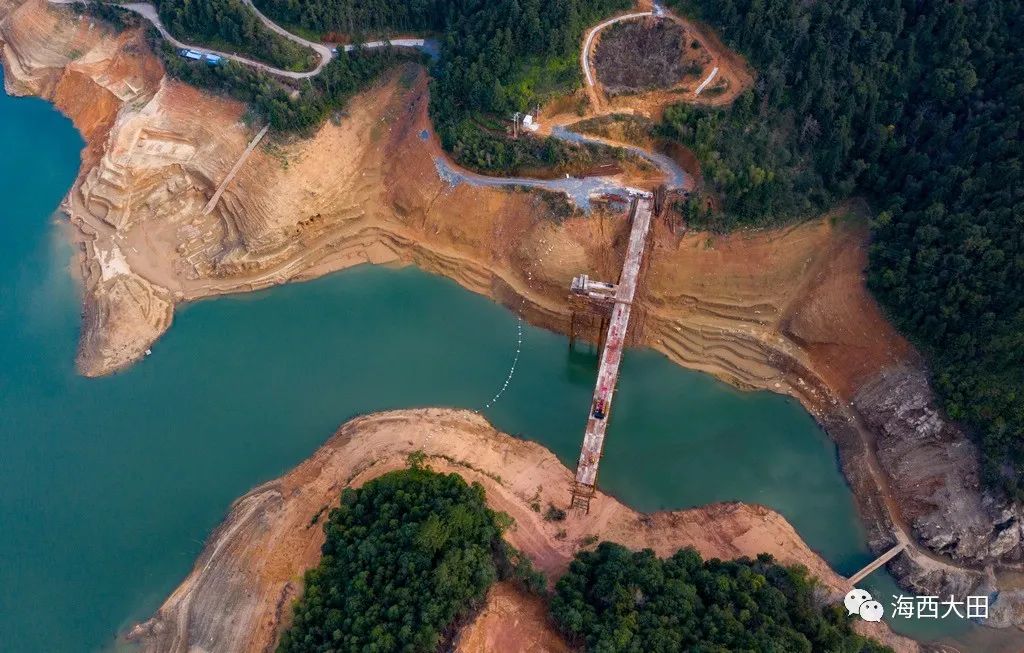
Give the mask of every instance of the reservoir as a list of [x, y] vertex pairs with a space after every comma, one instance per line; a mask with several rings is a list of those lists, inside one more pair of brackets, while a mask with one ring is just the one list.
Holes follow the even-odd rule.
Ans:
[[[82, 141], [71, 125], [43, 101], [0, 96], [0, 193], [5, 203], [0, 218], [0, 581], [0, 633], [5, 651], [90, 651], [110, 648], [119, 630], [150, 615], [189, 571], [204, 541], [239, 495], [301, 462], [351, 416], [384, 409], [440, 405], [479, 410], [501, 430], [542, 443], [574, 468], [594, 381], [596, 354], [587, 351], [569, 352], [565, 337], [521, 324], [509, 311], [446, 280], [412, 269], [358, 268], [313, 281], [246, 295], [204, 301], [180, 309], [169, 333], [153, 347], [153, 354], [125, 372], [104, 379], [82, 379], [73, 369], [80, 317], [80, 292], [69, 270], [72, 252], [55, 209], [76, 175]], [[742, 393], [705, 375], [683, 370], [656, 353], [640, 350], [626, 354], [599, 485], [640, 510], [682, 508], [720, 500], [741, 500], [775, 507], [841, 573], [851, 573], [870, 560], [852, 496], [838, 468], [835, 447], [795, 400], [771, 393]], [[879, 572], [866, 584], [888, 598], [892, 581]], [[506, 389], [493, 401], [507, 380], [518, 349], [522, 349]]]

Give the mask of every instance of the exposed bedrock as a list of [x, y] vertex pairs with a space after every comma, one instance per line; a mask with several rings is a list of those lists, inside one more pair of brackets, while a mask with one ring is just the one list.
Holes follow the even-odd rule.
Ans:
[[857, 392], [854, 401], [856, 408], [876, 436], [879, 459], [892, 482], [894, 496], [915, 536], [931, 550], [972, 565], [982, 565], [995, 561], [1018, 562], [1024, 558], [1024, 521], [1020, 507], [995, 497], [982, 487], [979, 477], [978, 453], [974, 444], [936, 408], [924, 371], [910, 366], [897, 366], [885, 370]]

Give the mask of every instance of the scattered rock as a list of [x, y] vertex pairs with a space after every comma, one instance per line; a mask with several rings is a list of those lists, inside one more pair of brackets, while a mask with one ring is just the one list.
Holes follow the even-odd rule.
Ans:
[[978, 449], [957, 426], [947, 421], [936, 406], [924, 370], [902, 365], [887, 369], [862, 387], [855, 396], [854, 405], [877, 437], [878, 458], [892, 482], [893, 495], [917, 539], [930, 549], [960, 562], [980, 567], [995, 562], [1020, 562], [1024, 557], [1022, 507], [991, 495], [980, 483]]

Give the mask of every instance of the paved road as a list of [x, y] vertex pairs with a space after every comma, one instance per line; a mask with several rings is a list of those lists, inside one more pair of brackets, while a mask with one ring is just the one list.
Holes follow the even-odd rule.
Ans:
[[[148, 3], [129, 3], [116, 5], [139, 14], [151, 22], [168, 41], [178, 48], [195, 49], [213, 53], [272, 74], [294, 79], [312, 78], [333, 58], [334, 52], [326, 45], [313, 43], [288, 32], [268, 19], [251, 4], [251, 0], [244, 0], [256, 13], [262, 22], [275, 32], [295, 42], [315, 50], [320, 56], [320, 63], [314, 70], [306, 72], [286, 71], [240, 56], [188, 44], [174, 38], [163, 25], [154, 6]], [[907, 555], [917, 555], [915, 562], [954, 569], [974, 569], [950, 561], [945, 557], [923, 547], [916, 542], [893, 501], [891, 492], [887, 487], [887, 479], [879, 469], [877, 459], [868, 443], [864, 441], [863, 446], [869, 455], [868, 471], [881, 489], [887, 511], [896, 525], [894, 533], [898, 540], [907, 542]], [[455, 171], [444, 161], [438, 161], [438, 167], [442, 177], [449, 175], [457, 177], [456, 181], [498, 186], [515, 185], [552, 186], [573, 196], [573, 189], [578, 195], [589, 194], [599, 188], [574, 187], [567, 190], [566, 183], [572, 184], [572, 180], [539, 180], [496, 178]], [[614, 23], [650, 15], [663, 15], [667, 12], [655, 1], [653, 12], [634, 13], [613, 18], [603, 22], [590, 30], [585, 41], [580, 62], [589, 86], [595, 83], [589, 64], [589, 52], [596, 34]], [[396, 39], [391, 45], [402, 47], [419, 47], [436, 57], [437, 45], [434, 41], [419, 39]], [[74, 4], [76, 0], [48, 0], [52, 4], [65, 5]], [[379, 41], [365, 44], [366, 47], [384, 47], [388, 42]], [[1020, 570], [1021, 565], [1000, 565], [1000, 569]], [[592, 482], [596, 479], [596, 467], [593, 478], [586, 472], [582, 476]], [[717, 71], [713, 71], [706, 83], [711, 81]], [[608, 182], [600, 178], [595, 178], [596, 183]], [[357, 46], [345, 46], [346, 52]], [[674, 169], [662, 167], [674, 174]], [[590, 450], [601, 451], [599, 446]], [[87, 2], [103, 0], [77, 0]], [[559, 137], [566, 138], [564, 133]]]
[[[148, 3], [141, 2], [119, 4], [115, 6], [137, 13], [152, 23], [160, 33], [162, 37], [177, 48], [182, 49], [193, 49], [207, 53], [215, 54], [227, 59], [246, 65], [271, 74], [293, 79], [302, 79], [312, 77], [319, 73], [329, 60], [321, 56], [319, 65], [311, 71], [305, 72], [299, 72], [283, 70], [236, 54], [219, 51], [181, 41], [175, 38], [164, 26], [155, 7]], [[65, 5], [75, 4], [76, 0], [49, 0], [52, 4]], [[81, 0], [87, 2], [97, 0]], [[296, 40], [297, 36], [291, 39]]]
[[695, 95], [699, 95], [714, 79], [718, 75], [719, 69], [716, 65], [712, 70], [706, 79], [699, 85], [695, 91]]
[[314, 76], [320, 72], [324, 66], [332, 60], [335, 54], [334, 49], [321, 43], [309, 41], [286, 30], [268, 18], [253, 4], [252, 0], [242, 0], [245, 5], [247, 5], [267, 28], [281, 36], [301, 46], [314, 50], [319, 56], [320, 61], [316, 68], [312, 71], [299, 74], [307, 77]]
[[354, 45], [345, 45], [343, 49], [347, 52], [353, 51], [358, 48], [374, 48], [390, 46], [395, 47], [415, 48], [423, 51], [436, 60], [440, 54], [440, 44], [436, 41], [431, 39], [411, 38], [400, 38], [386, 41], [372, 41]]
[[[291, 79], [306, 79], [314, 77], [334, 58], [335, 52], [333, 48], [325, 44], [312, 42], [293, 34], [276, 24], [256, 9], [250, 0], [243, 0], [254, 12], [264, 25], [276, 33], [302, 46], [313, 50], [319, 55], [319, 63], [313, 70], [302, 72], [290, 71], [274, 67], [237, 54], [214, 50], [203, 46], [186, 43], [175, 38], [164, 26], [155, 7], [147, 2], [126, 3], [114, 5], [136, 13], [152, 23], [166, 40], [178, 49], [193, 49], [207, 53], [211, 53], [274, 75]], [[417, 47], [436, 57], [437, 45], [433, 41], [422, 39], [397, 39], [393, 41], [378, 41], [362, 44], [363, 47], [374, 48], [384, 47], [389, 45], [397, 47]], [[73, 4], [77, 1], [98, 2], [102, 0], [47, 0], [53, 4], [64, 5]], [[356, 46], [345, 46], [345, 51], [352, 51]]]

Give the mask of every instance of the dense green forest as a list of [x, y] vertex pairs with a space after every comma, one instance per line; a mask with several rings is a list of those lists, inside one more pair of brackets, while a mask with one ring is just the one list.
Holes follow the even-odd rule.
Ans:
[[578, 553], [567, 574], [558, 583], [550, 606], [554, 621], [571, 640], [596, 653], [667, 653], [677, 651], [756, 651], [878, 653], [891, 650], [854, 633], [841, 605], [820, 608], [814, 594], [814, 583], [803, 568], [779, 566], [768, 554], [731, 561], [703, 560], [695, 550], [687, 548], [662, 561], [650, 549], [633, 553], [620, 545], [604, 542], [596, 550]]
[[248, 104], [251, 113], [277, 130], [288, 131], [310, 130], [319, 126], [332, 111], [341, 110], [350, 98], [399, 62], [408, 59], [408, 55], [389, 48], [342, 53], [326, 65], [319, 75], [298, 85], [298, 96], [292, 97], [293, 89], [272, 76], [244, 65], [231, 62], [218, 66], [211, 66], [201, 62], [194, 62], [181, 58], [171, 44], [157, 40], [160, 36], [152, 29], [151, 37], [169, 75], [199, 87], [226, 94]]
[[442, 53], [433, 70], [431, 117], [444, 146], [460, 164], [484, 172], [510, 172], [532, 168], [560, 166], [588, 153], [578, 146], [551, 139], [523, 138], [513, 141], [504, 132], [514, 111], [527, 111], [537, 103], [580, 84], [578, 57], [583, 30], [607, 15], [631, 7], [631, 0], [411, 0], [405, 3], [388, 0], [259, 0], [258, 7], [274, 20], [316, 33], [342, 32], [358, 36], [384, 33], [431, 32], [439, 35]]
[[[411, 455], [411, 468], [383, 475], [358, 489], [346, 489], [323, 527], [325, 535], [321, 564], [305, 573], [303, 596], [295, 603], [292, 625], [282, 635], [278, 653], [376, 652], [431, 653], [442, 650], [482, 602], [490, 585], [499, 578], [512, 580], [533, 593], [545, 594], [546, 581], [525, 556], [511, 548], [501, 536], [512, 520], [487, 508], [482, 486], [468, 484], [457, 475], [436, 473], [423, 465], [422, 454]], [[579, 551], [550, 601], [551, 617], [571, 642], [602, 653], [657, 653], [673, 651], [842, 651], [846, 653], [882, 653], [889, 650], [854, 633], [840, 604], [822, 608], [815, 596], [815, 582], [802, 567], [782, 567], [765, 554], [755, 560], [705, 561], [693, 549], [684, 549], [663, 561], [650, 550], [632, 552], [619, 545], [605, 542], [592, 551]], [[564, 512], [549, 506], [547, 519], [564, 519]]]
[[263, 24], [251, 9], [240, 0], [156, 0], [159, 16], [167, 30], [182, 41], [250, 57], [285, 70], [304, 71], [313, 69], [318, 61], [316, 53], [272, 31]]
[[474, 3], [449, 0], [333, 0], [256, 0], [256, 4], [262, 12], [280, 24], [319, 34], [339, 33], [349, 35], [356, 40], [360, 37], [371, 38], [399, 33], [443, 32], [449, 20], [449, 13], [459, 5]]
[[718, 29], [728, 43], [747, 56], [757, 73], [756, 86], [728, 110], [677, 107], [666, 114], [665, 132], [694, 148], [722, 202], [722, 211], [710, 215], [692, 205], [690, 217], [719, 228], [787, 220], [808, 215], [854, 193], [867, 195], [876, 207], [868, 282], [896, 323], [930, 356], [935, 384], [951, 417], [968, 423], [982, 445], [987, 481], [1024, 500], [1024, 66], [1024, 2], [1020, 0], [978, 0], [969, 3], [940, 0], [844, 0], [811, 3], [798, 0], [672, 0], [676, 7], [696, 14]]
[[513, 577], [535, 590], [545, 587], [543, 577], [501, 539], [510, 518], [487, 509], [481, 485], [468, 485], [457, 475], [436, 473], [415, 463], [410, 469], [386, 474], [356, 490], [345, 489], [338, 507], [332, 510], [324, 527], [326, 538], [320, 565], [306, 573], [303, 597], [295, 603], [293, 625], [282, 635], [279, 652], [434, 652], [453, 632], [453, 626], [481, 603], [489, 586], [499, 577]]

